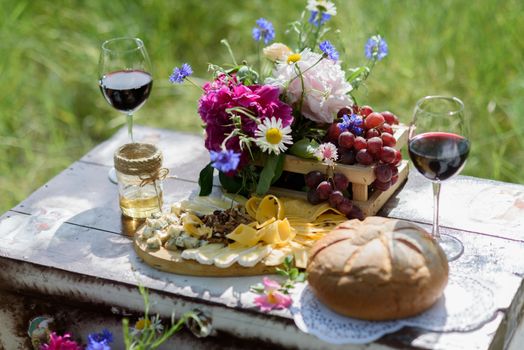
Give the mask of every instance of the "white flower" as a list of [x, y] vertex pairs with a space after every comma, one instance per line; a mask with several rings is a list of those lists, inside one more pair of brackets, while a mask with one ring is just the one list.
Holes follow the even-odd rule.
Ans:
[[160, 333], [162, 332], [164, 327], [163, 326], [159, 317], [158, 316], [154, 316], [149, 320], [147, 320], [142, 317], [141, 316], [137, 322], [136, 321], [135, 327], [132, 328], [131, 334], [134, 336], [138, 336], [146, 329], [151, 329], [155, 331], [156, 333]]
[[338, 155], [337, 148], [333, 143], [329, 142], [321, 144], [320, 144], [316, 151], [315, 152], [315, 156], [319, 161], [323, 161], [325, 163], [329, 166], [333, 166], [335, 161], [338, 159]]
[[287, 46], [285, 44], [279, 43], [274, 43], [269, 46], [268, 46], [263, 49], [263, 53], [265, 57], [274, 62], [278, 60], [283, 61], [285, 61], [290, 54], [292, 54], [292, 50]]
[[330, 1], [326, 0], [308, 0], [307, 6], [307, 10], [312, 11], [322, 12], [328, 14], [332, 16], [335, 16], [337, 12], [336, 11], [336, 7], [334, 3]]
[[281, 120], [274, 117], [266, 118], [262, 123], [258, 125], [258, 128], [255, 133], [256, 138], [255, 142], [260, 147], [263, 152], [274, 153], [277, 155], [287, 150], [287, 146], [284, 144], [292, 144], [291, 131], [291, 127], [289, 126], [283, 128]]
[[319, 123], [332, 123], [336, 114], [341, 108], [354, 104], [348, 94], [352, 90], [352, 86], [346, 80], [345, 73], [341, 68], [339, 63], [329, 59], [322, 59], [322, 55], [312, 52], [306, 48], [300, 55], [298, 61], [289, 63], [285, 62], [278, 62], [275, 70], [273, 74], [275, 79], [266, 81], [280, 86], [283, 93], [285, 93], [289, 103], [294, 104], [298, 109], [302, 94], [302, 82], [300, 77], [297, 72], [297, 64], [302, 74], [303, 78], [304, 90], [301, 113], [307, 118]]

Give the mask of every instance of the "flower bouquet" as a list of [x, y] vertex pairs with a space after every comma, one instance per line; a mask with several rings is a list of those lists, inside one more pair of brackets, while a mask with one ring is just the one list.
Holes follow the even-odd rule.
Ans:
[[[274, 41], [276, 34], [271, 22], [263, 18], [257, 20], [251, 34], [259, 48], [258, 58], [254, 62], [238, 61], [226, 39], [222, 41], [230, 53], [232, 65], [227, 67], [209, 66], [214, 78], [203, 85], [198, 110], [205, 127], [205, 147], [210, 151], [210, 162], [199, 174], [200, 195], [210, 195], [215, 168], [223, 189], [234, 193], [263, 195], [269, 191], [271, 186], [279, 186], [307, 192], [307, 198], [313, 205], [325, 201], [350, 218], [362, 218], [362, 212], [351, 199], [367, 200], [369, 188], [373, 191], [385, 191], [398, 181], [398, 165], [402, 163], [394, 128], [399, 119], [390, 112], [375, 113], [370, 106], [358, 106], [352, 93], [367, 79], [376, 63], [388, 55], [388, 46], [380, 35], [373, 35], [365, 45], [366, 64], [359, 67], [347, 68], [335, 46], [325, 38], [330, 31], [327, 25], [336, 12], [336, 4], [326, 0], [309, 0], [299, 20], [290, 24], [290, 30], [297, 38], [293, 46]], [[169, 80], [174, 83], [191, 82], [192, 67], [187, 63], [175, 68]], [[355, 165], [367, 168], [364, 183], [355, 184], [357, 176], [351, 176], [353, 169], [342, 165]]]

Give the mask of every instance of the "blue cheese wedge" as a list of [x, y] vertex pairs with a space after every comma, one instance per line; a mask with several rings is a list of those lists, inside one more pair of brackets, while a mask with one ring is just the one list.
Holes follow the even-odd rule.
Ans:
[[146, 244], [148, 249], [151, 250], [158, 250], [162, 244], [161, 240], [160, 239], [157, 235], [154, 235], [154, 236], [148, 239], [147, 238]]

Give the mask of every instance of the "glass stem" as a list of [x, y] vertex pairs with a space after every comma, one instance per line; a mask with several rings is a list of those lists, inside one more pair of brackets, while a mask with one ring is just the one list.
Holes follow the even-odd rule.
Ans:
[[433, 220], [432, 235], [435, 240], [436, 240], [440, 239], [439, 226], [439, 200], [441, 184], [440, 181], [437, 181], [432, 183], [433, 187], [434, 204], [433, 213]]
[[128, 113], [127, 116], [127, 123], [128, 135], [131, 143], [134, 143], [133, 132], [133, 117], [132, 113]]

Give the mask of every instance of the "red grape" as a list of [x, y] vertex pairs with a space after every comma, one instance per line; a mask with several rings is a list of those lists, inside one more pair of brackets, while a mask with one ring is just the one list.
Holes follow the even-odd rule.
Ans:
[[352, 133], [348, 131], [345, 131], [340, 134], [338, 139], [338, 143], [340, 147], [348, 148], [352, 148], [355, 140], [355, 135]]
[[391, 134], [387, 132], [383, 132], [381, 135], [381, 138], [383, 142], [384, 146], [394, 147], [396, 145], [396, 141], [395, 137]]
[[384, 116], [386, 123], [391, 124], [389, 125], [399, 124], [399, 121], [397, 117], [392, 112], [388, 111], [385, 111], [380, 113]]
[[380, 128], [380, 129], [382, 133], [386, 132], [392, 134], [394, 134], [394, 132], [390, 124], [386, 123], [384, 123]]
[[373, 187], [378, 190], [385, 191], [391, 187], [391, 181], [386, 182], [382, 182], [377, 179], [372, 183], [372, 185]]
[[326, 141], [334, 143], [336, 146], [338, 142], [338, 138], [342, 131], [341, 130], [338, 126], [338, 124], [337, 122], [333, 122], [328, 129], [326, 136]]
[[365, 105], [361, 107], [360, 108], [360, 114], [362, 117], [366, 117], [370, 114], [373, 113], [373, 109], [369, 106]]
[[311, 189], [315, 189], [324, 179], [325, 181], [325, 175], [319, 171], [310, 171], [310, 172], [306, 174], [304, 178], [306, 186]]
[[351, 211], [348, 215], [346, 215], [349, 219], [353, 219], [364, 220], [364, 215], [361, 209], [358, 207], [354, 205]]
[[367, 148], [370, 154], [374, 156], [379, 154], [383, 146], [383, 142], [381, 138], [379, 137], [373, 137], [367, 140]]
[[337, 118], [341, 119], [344, 115], [350, 116], [352, 113], [352, 109], [351, 109], [347, 107], [344, 107], [340, 109], [337, 114]]
[[383, 147], [380, 153], [380, 160], [385, 163], [392, 163], [395, 161], [396, 155], [396, 150], [393, 148], [386, 146], [384, 147]]
[[353, 208], [353, 203], [349, 199], [344, 197], [341, 201], [337, 206], [336, 208], [342, 213], [347, 216], [348, 216]]
[[359, 106], [356, 104], [355, 103], [352, 107], [352, 111], [354, 114], [361, 115], [361, 111]]
[[338, 162], [347, 165], [353, 165], [355, 162], [355, 154], [356, 154], [354, 149], [348, 149], [342, 148], [338, 150], [339, 158]]
[[385, 120], [383, 116], [381, 114], [377, 113], [370, 113], [364, 120], [364, 125], [366, 129], [369, 129], [378, 127], [384, 124]]
[[333, 177], [333, 181], [335, 189], [341, 191], [342, 191], [346, 190], [349, 184], [349, 180], [348, 179], [344, 174], [340, 173], [334, 173]]
[[380, 132], [377, 129], [373, 128], [368, 130], [367, 130], [365, 135], [367, 140], [373, 137], [378, 137], [380, 136]]
[[398, 150], [396, 150], [395, 157], [394, 161], [392, 163], [393, 165], [397, 165], [401, 162], [402, 158], [402, 155], [400, 151]]
[[377, 180], [383, 183], [389, 182], [391, 180], [392, 174], [392, 170], [389, 164], [386, 164], [382, 163], [375, 166], [374, 170], [374, 174], [375, 174]]
[[391, 181], [391, 185], [393, 185], [397, 183], [399, 177], [398, 174], [393, 176], [392, 175]]
[[321, 203], [321, 201], [316, 190], [312, 189], [313, 190], [309, 190], [307, 194], [307, 198], [310, 203], [314, 205]]
[[391, 168], [392, 176], [392, 177], [396, 175], [398, 175], [398, 167], [392, 164], [389, 164], [390, 170]]
[[373, 156], [369, 153], [367, 149], [362, 149], [357, 152], [356, 157], [357, 162], [363, 165], [371, 165], [373, 162]]
[[337, 190], [335, 191], [333, 191], [329, 196], [329, 203], [331, 207], [336, 208], [343, 200], [345, 198], [342, 192]]
[[357, 151], [368, 148], [367, 147], [367, 143], [366, 139], [361, 136], [357, 136], [355, 139], [354, 143], [354, 147]]
[[328, 199], [330, 194], [333, 192], [333, 188], [330, 182], [328, 181], [323, 181], [317, 186], [316, 191], [321, 201], [327, 200]]

